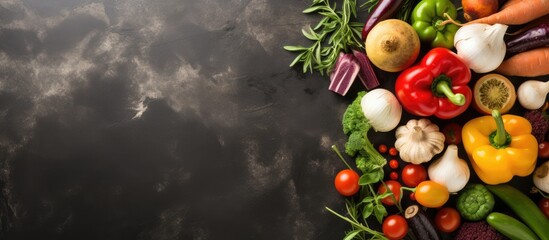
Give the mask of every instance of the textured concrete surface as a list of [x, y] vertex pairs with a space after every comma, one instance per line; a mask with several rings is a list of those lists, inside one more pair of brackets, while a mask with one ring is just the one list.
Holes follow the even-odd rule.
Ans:
[[341, 164], [328, 146], [343, 139], [339, 120], [346, 101], [326, 90], [328, 82], [324, 77], [301, 74], [288, 66], [294, 55], [281, 49], [282, 45], [304, 42], [299, 29], [315, 19], [300, 13], [310, 2], [304, 1], [174, 1], [25, 0], [19, 1], [2, 0], [0, 4], [0, 93], [1, 233], [10, 239], [338, 239], [345, 224], [324, 211], [324, 206], [342, 207], [340, 197], [332, 190], [332, 177]]
[[[287, 66], [296, 55], [282, 50], [283, 45], [307, 44], [300, 29], [316, 22], [317, 18], [300, 13], [310, 1], [227, 0], [158, 0], [0, 0], [0, 239], [156, 239], [341, 239], [349, 225], [325, 210], [326, 206], [343, 212], [344, 199], [333, 190], [333, 177], [344, 166], [330, 148], [333, 143], [342, 146], [346, 139], [341, 130], [341, 115], [354, 96], [341, 97], [327, 90], [329, 81], [325, 76], [306, 74]], [[374, 142], [392, 144], [392, 133], [373, 136]], [[383, 87], [391, 88], [395, 74], [382, 74]]]

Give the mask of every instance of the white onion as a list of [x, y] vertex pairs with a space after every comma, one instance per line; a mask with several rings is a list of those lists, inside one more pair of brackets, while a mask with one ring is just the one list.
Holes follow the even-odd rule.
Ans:
[[393, 130], [399, 123], [401, 119], [402, 111], [402, 107], [398, 101], [395, 95], [386, 89], [379, 88], [370, 91], [364, 95], [361, 100], [361, 104], [362, 110], [365, 116], [369, 121], [374, 130], [381, 132], [387, 132]]

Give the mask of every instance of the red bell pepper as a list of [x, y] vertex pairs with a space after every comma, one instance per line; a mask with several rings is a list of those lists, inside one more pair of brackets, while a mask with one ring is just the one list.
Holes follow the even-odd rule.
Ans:
[[411, 114], [419, 116], [429, 116], [434, 115], [439, 118], [444, 119], [450, 119], [462, 113], [469, 107], [472, 97], [472, 92], [468, 84], [471, 78], [471, 74], [470, 70], [464, 62], [453, 52], [445, 48], [434, 48], [425, 55], [420, 64], [411, 67], [403, 71], [398, 77], [395, 84], [395, 92], [397, 97], [405, 110]]

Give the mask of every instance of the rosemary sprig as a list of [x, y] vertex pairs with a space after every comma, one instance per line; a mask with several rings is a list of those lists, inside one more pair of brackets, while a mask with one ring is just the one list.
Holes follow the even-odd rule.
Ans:
[[353, 22], [357, 17], [357, 13], [356, 0], [343, 0], [341, 10], [337, 10], [335, 2], [331, 7], [329, 0], [313, 0], [313, 4], [302, 12], [305, 14], [316, 13], [322, 16], [321, 20], [318, 22], [314, 28], [309, 27], [302, 29], [302, 33], [305, 37], [313, 42], [309, 47], [299, 46], [284, 46], [284, 49], [288, 51], [299, 52], [296, 58], [291, 62], [290, 67], [298, 63], [303, 63], [303, 73], [308, 71], [313, 72], [314, 70], [318, 71], [321, 75], [328, 74], [331, 70], [337, 59], [340, 52], [348, 52], [353, 48], [364, 48], [361, 38], [361, 33], [363, 24], [358, 22]]

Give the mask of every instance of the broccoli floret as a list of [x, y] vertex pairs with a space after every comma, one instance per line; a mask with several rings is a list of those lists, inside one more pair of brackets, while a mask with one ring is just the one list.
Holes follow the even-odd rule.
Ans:
[[377, 182], [383, 179], [384, 174], [383, 167], [384, 163], [379, 163], [374, 160], [376, 159], [370, 159], [369, 160], [368, 155], [360, 155], [356, 157], [355, 162], [357, 167], [363, 174], [367, 174], [369, 175], [369, 179], [374, 182]]
[[358, 167], [363, 173], [377, 171], [383, 171], [382, 167], [386, 164], [386, 159], [374, 148], [367, 135], [371, 127], [363, 113], [360, 103], [362, 98], [367, 92], [361, 90], [358, 94], [356, 99], [349, 105], [344, 114], [342, 122], [344, 133], [349, 136], [347, 143], [345, 145], [345, 152], [350, 156], [356, 156], [357, 169]]
[[362, 156], [358, 156], [357, 158], [356, 156], [355, 162], [358, 169], [359, 169], [363, 172], [369, 167], [368, 160], [366, 157]]
[[349, 134], [352, 132], [364, 130], [369, 126], [368, 121], [363, 114], [362, 109], [360, 104], [362, 97], [366, 94], [365, 90], [358, 93], [357, 97], [348, 107], [345, 112], [343, 116], [342, 122], [343, 126], [343, 131], [345, 134]]
[[358, 154], [361, 155], [365, 155], [364, 147], [367, 143], [367, 142], [365, 138], [365, 132], [359, 131], [353, 131], [349, 136], [348, 140], [345, 145], [345, 152], [350, 156], [354, 156]]

